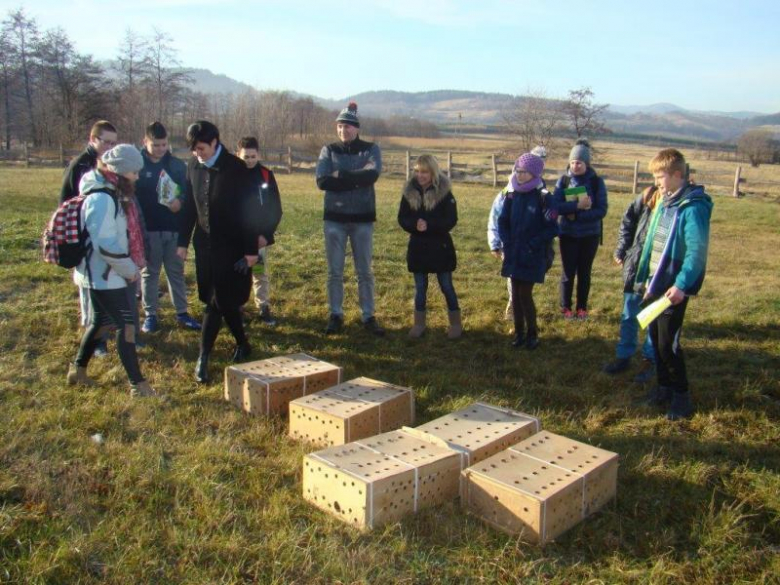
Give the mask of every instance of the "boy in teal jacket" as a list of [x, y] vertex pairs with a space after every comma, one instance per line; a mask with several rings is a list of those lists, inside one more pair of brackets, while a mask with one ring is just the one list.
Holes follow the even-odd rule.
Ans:
[[688, 418], [693, 414], [684, 359], [680, 341], [682, 325], [689, 297], [698, 293], [705, 277], [708, 249], [710, 220], [713, 203], [702, 186], [687, 183], [685, 158], [677, 149], [664, 149], [651, 160], [649, 167], [664, 197], [653, 213], [639, 264], [636, 280], [637, 285], [644, 287], [644, 300], [653, 300], [665, 295], [673, 304], [650, 325], [650, 333], [656, 357], [658, 385], [648, 398], [650, 403], [661, 406], [670, 404], [666, 418], [673, 420]]

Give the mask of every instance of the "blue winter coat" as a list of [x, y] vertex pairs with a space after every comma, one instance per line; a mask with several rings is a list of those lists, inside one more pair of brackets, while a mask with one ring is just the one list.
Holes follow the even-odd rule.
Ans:
[[[553, 195], [556, 208], [560, 217], [560, 234], [575, 237], [583, 237], [601, 234], [603, 218], [606, 216], [608, 208], [607, 191], [603, 178], [598, 177], [593, 169], [589, 167], [583, 175], [572, 175], [568, 172], [557, 181]], [[592, 207], [587, 210], [577, 210], [577, 201], [566, 201], [564, 193], [564, 177], [568, 177], [569, 187], [586, 187], [588, 196], [592, 199]], [[594, 189], [594, 181], [598, 188]]]
[[648, 287], [648, 295], [655, 297], [661, 297], [671, 286], [675, 286], [687, 295], [696, 295], [700, 289], [705, 276], [708, 251], [710, 220], [713, 203], [701, 185], [689, 185], [681, 195], [668, 204], [665, 200], [659, 203], [654, 211], [646, 238], [636, 277], [636, 285], [643, 285], [649, 278], [649, 268], [655, 230], [662, 214], [674, 214], [673, 222], [657, 268]]
[[512, 192], [508, 194], [498, 220], [499, 233], [503, 248], [504, 257], [501, 272], [502, 276], [535, 283], [543, 283], [547, 269], [547, 249], [549, 242], [558, 234], [557, 215], [551, 195], [544, 196], [539, 188], [526, 193]]

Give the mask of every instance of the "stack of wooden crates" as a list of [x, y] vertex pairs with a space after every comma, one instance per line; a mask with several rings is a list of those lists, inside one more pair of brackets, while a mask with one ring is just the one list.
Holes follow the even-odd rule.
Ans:
[[225, 368], [225, 399], [249, 413], [266, 416], [290, 413], [289, 436], [326, 448], [303, 456], [303, 495], [306, 500], [356, 527], [368, 529], [399, 520], [426, 507], [453, 501], [459, 496], [464, 509], [496, 528], [543, 545], [607, 504], [616, 494], [618, 454], [542, 430], [537, 417], [479, 402], [412, 429], [416, 409], [411, 389], [362, 377], [342, 383], [343, 369], [305, 354], [294, 354]]
[[407, 428], [315, 452], [304, 457], [303, 476], [303, 496], [313, 504], [360, 528], [372, 528], [398, 520], [425, 507], [456, 500], [459, 491], [462, 471], [471, 463], [477, 462], [531, 435], [539, 429], [539, 420], [525, 414], [478, 403], [444, 416], [416, 429]]

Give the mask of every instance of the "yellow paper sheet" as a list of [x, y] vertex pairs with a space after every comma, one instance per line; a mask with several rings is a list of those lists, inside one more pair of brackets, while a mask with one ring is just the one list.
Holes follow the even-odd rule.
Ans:
[[655, 319], [669, 307], [671, 306], [671, 302], [668, 298], [664, 296], [655, 301], [642, 310], [637, 316], [637, 319], [642, 329], [646, 329]]

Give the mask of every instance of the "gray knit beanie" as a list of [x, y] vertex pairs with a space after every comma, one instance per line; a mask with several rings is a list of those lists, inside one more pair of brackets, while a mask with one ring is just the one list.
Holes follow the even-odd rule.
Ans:
[[110, 170], [118, 174], [122, 174], [130, 172], [139, 172], [143, 167], [144, 163], [141, 154], [137, 148], [130, 144], [119, 144], [103, 154], [101, 158], [102, 162], [108, 166]]
[[590, 144], [586, 139], [580, 138], [575, 143], [574, 147], [570, 150], [569, 161], [576, 160], [580, 161], [590, 166], [591, 158]]
[[357, 113], [357, 104], [354, 102], [350, 102], [346, 108], [342, 109], [336, 120], [337, 124], [339, 122], [349, 124], [358, 128], [360, 127], [360, 124]]

